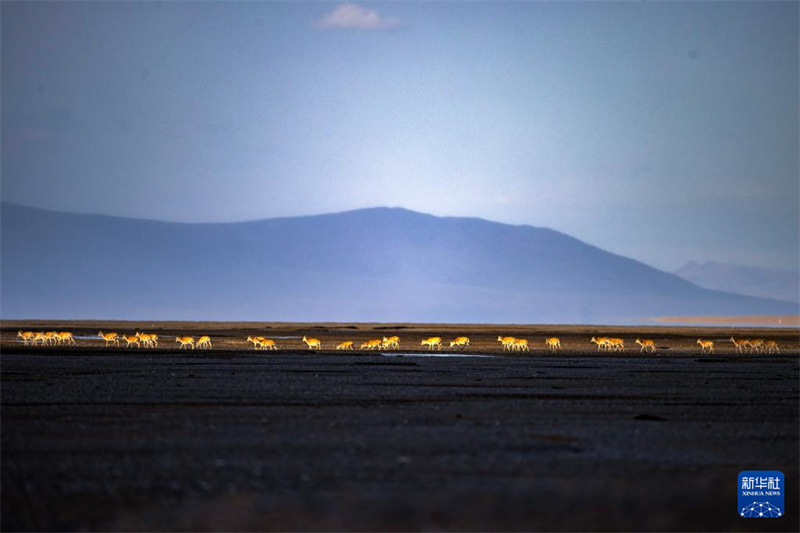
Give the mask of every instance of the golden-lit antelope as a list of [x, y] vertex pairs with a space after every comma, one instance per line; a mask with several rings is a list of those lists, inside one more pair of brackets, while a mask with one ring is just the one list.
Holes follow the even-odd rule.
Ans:
[[365, 342], [360, 345], [360, 349], [362, 350], [369, 349], [367, 350], [380, 349], [383, 345], [382, 339], [375, 339], [373, 340], [369, 340]]
[[21, 338], [24, 344], [25, 345], [29, 345], [27, 344], [32, 343], [36, 335], [34, 332], [30, 331], [18, 331], [17, 337]]
[[608, 340], [609, 348], [615, 351], [625, 351], [624, 340], [619, 338], [609, 338]]
[[754, 351], [759, 354], [764, 348], [764, 339], [749, 339], [747, 344], [751, 347], [751, 352]]
[[598, 351], [607, 351], [610, 347], [609, 339], [606, 337], [592, 337], [590, 342], [598, 345]]
[[303, 342], [307, 344], [309, 350], [316, 349], [318, 350], [321, 349], [321, 341], [315, 338], [307, 339], [305, 335], [302, 340]]
[[462, 351], [469, 346], [470, 340], [468, 337], [457, 337], [450, 342], [450, 348], [456, 347], [460, 347]]
[[530, 351], [528, 339], [515, 339], [513, 342], [513, 347], [514, 351], [525, 351], [529, 352]]
[[268, 349], [272, 350], [277, 349], [273, 340], [260, 336], [256, 337], [248, 336], [246, 340], [254, 345], [254, 349], [258, 350], [261, 349]]
[[212, 345], [210, 336], [204, 335], [205, 336], [200, 336], [197, 341], [196, 346], [199, 349], [211, 349]]
[[745, 351], [745, 350], [749, 345], [749, 341], [746, 339], [741, 339], [737, 340], [732, 337], [731, 336], [730, 340], [735, 346], [737, 351], [741, 353]]
[[176, 337], [175, 341], [180, 345], [178, 349], [182, 349], [190, 345], [192, 349], [195, 349], [195, 341], [194, 337], [189, 336], [187, 337]]
[[54, 331], [49, 331], [44, 333], [44, 336], [46, 340], [46, 344], [51, 345], [56, 345], [58, 342], [58, 332]]
[[150, 343], [149, 342], [149, 337], [148, 335], [137, 330], [134, 334], [139, 340], [140, 342], [143, 347], [149, 347]]
[[57, 338], [58, 344], [64, 343], [68, 345], [76, 345], [73, 334], [70, 332], [57, 332]]
[[144, 347], [156, 347], [157, 345], [158, 336], [155, 334], [150, 334], [137, 332], [136, 335], [138, 336]]
[[105, 333], [101, 331], [97, 335], [106, 342], [106, 348], [111, 342], [117, 346], [119, 346], [120, 341], [119, 340], [119, 334], [114, 332]]
[[382, 341], [388, 348], [395, 349], [399, 349], [399, 340], [400, 340], [398, 336], [392, 336], [390, 337], [383, 337]]
[[32, 344], [35, 345], [39, 342], [43, 345], [45, 345], [46, 341], [45, 335], [44, 332], [36, 332], [35, 331], [33, 341], [32, 339]]
[[122, 334], [122, 338], [126, 343], [126, 348], [132, 346], [130, 345], [134, 344], [138, 347], [141, 347], [139, 337], [135, 335], [130, 336], [126, 334]]
[[437, 351], [441, 349], [441, 345], [442, 337], [430, 337], [421, 341], [421, 346], [428, 346], [429, 351], [436, 347]]
[[641, 340], [637, 338], [635, 342], [641, 346], [640, 352], [645, 351], [645, 352], [654, 353], [656, 350], [656, 345], [653, 340], [647, 339]]
[[707, 351], [710, 353], [714, 353], [714, 343], [715, 342], [706, 340], [698, 339], [696, 344], [700, 344], [701, 348], [701, 353], [705, 353]]
[[258, 337], [258, 338], [261, 343], [262, 349], [267, 350], [277, 350], [277, 347], [275, 341], [271, 339], [269, 339], [262, 337]]
[[561, 346], [560, 339], [555, 337], [550, 337], [552, 338], [546, 338], [545, 342], [551, 351], [561, 350]]
[[502, 345], [504, 351], [513, 349], [513, 344], [516, 339], [511, 336], [498, 336], [498, 340]]
[[157, 349], [158, 345], [158, 335], [154, 333], [148, 333], [147, 336], [148, 342], [149, 340], [150, 345]]
[[780, 353], [779, 349], [778, 344], [775, 340], [769, 340], [765, 342], [765, 346], [767, 353], [771, 354], [775, 352], [779, 354]]
[[354, 349], [353, 345], [354, 343], [351, 339], [350, 341], [346, 341], [342, 342], [336, 346], [336, 350], [352, 350]]

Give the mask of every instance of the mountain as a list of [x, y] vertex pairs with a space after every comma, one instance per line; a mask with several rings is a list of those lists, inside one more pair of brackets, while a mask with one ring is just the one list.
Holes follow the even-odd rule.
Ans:
[[798, 312], [793, 304], [711, 291], [628, 258], [614, 255], [550, 229], [502, 224], [475, 218], [438, 217], [395, 208], [373, 208], [334, 214], [221, 224], [185, 224], [56, 212], [5, 204], [1, 205], [0, 312], [4, 318], [72, 318], [188, 320], [492, 322], [497, 323], [639, 323], [652, 316], [679, 315], [789, 314]]
[[701, 287], [717, 290], [765, 298], [769, 298], [796, 303], [800, 302], [800, 274], [795, 272], [737, 265], [711, 261], [701, 264], [691, 261], [674, 272], [674, 274]]

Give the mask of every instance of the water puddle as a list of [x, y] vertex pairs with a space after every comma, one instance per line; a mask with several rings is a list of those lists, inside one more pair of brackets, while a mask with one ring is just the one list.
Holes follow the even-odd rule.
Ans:
[[493, 355], [482, 355], [470, 353], [458, 352], [440, 352], [433, 351], [429, 352], [406, 353], [400, 352], [378, 352], [385, 357], [458, 357], [481, 358], [493, 358], [498, 357]]

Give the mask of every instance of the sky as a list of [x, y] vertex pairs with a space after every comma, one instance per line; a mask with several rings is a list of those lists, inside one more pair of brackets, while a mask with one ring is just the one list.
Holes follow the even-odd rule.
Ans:
[[2, 201], [58, 210], [188, 222], [234, 221], [335, 212], [374, 206], [397, 206], [442, 216], [469, 216], [556, 229], [599, 247], [671, 271], [691, 260], [712, 260], [797, 271], [800, 252], [799, 81], [798, 2], [258, 2], [4, 2], [0, 3], [2, 171], [0, 193]]

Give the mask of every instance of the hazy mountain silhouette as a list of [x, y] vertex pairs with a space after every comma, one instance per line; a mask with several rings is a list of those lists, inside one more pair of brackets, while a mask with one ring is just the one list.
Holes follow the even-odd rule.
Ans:
[[474, 218], [443, 218], [395, 208], [371, 208], [335, 214], [222, 224], [185, 224], [56, 212], [2, 204], [1, 310], [3, 318], [88, 318], [202, 320], [379, 321], [500, 322], [511, 323], [627, 323], [664, 315], [796, 314], [797, 305], [706, 290], [676, 276], [602, 250], [550, 229], [507, 225]]
[[769, 298], [796, 303], [800, 302], [800, 275], [796, 272], [739, 265], [710, 261], [701, 264], [691, 261], [674, 272], [678, 276], [691, 282], [701, 287], [746, 295]]

